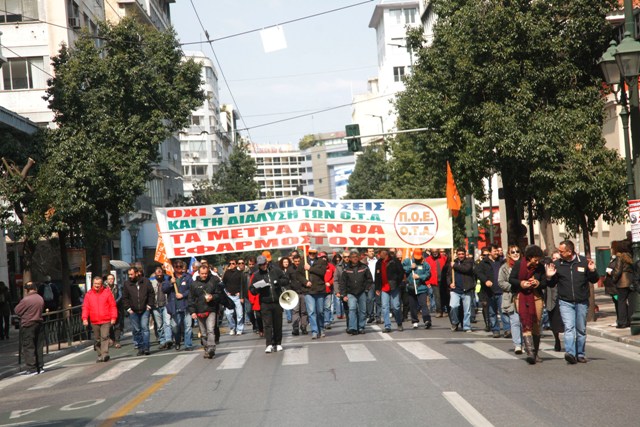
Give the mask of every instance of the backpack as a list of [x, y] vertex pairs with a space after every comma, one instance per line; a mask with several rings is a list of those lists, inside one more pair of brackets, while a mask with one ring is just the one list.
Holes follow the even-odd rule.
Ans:
[[45, 302], [49, 302], [54, 300], [54, 296], [52, 288], [50, 283], [48, 283], [44, 285], [43, 296], [43, 298]]

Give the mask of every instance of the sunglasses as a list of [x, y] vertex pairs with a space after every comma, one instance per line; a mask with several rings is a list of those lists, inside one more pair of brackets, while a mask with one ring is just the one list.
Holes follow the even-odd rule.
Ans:
[[245, 262], [243, 261], [239, 262], [237, 263], [239, 264], [245, 264]]
[[521, 252], [518, 250], [514, 250], [510, 251], [510, 254], [518, 254]]

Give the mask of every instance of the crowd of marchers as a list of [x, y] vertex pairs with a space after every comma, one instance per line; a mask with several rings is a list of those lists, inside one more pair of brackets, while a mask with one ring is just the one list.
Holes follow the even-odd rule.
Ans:
[[[142, 268], [130, 267], [127, 281], [118, 286], [113, 275], [93, 278], [91, 289], [83, 296], [82, 321], [92, 330], [99, 362], [109, 362], [109, 347], [119, 348], [127, 316], [132, 330], [136, 356], [150, 355], [151, 323], [160, 350], [193, 351], [195, 327], [204, 358], [213, 358], [220, 339], [220, 327], [223, 316], [227, 319], [229, 336], [242, 335], [246, 326], [265, 339], [265, 353], [282, 351], [283, 321], [291, 322], [293, 336], [308, 335], [311, 340], [323, 339], [339, 319], [345, 319], [346, 334], [363, 335], [373, 322], [381, 332], [403, 331], [405, 322], [413, 329], [431, 329], [435, 318], [447, 319], [451, 332], [483, 330], [494, 337], [512, 339], [515, 354], [524, 354], [529, 364], [539, 363], [541, 329], [553, 331], [556, 352], [564, 349], [559, 336], [563, 333], [565, 359], [569, 364], [586, 363], [586, 319], [589, 300], [589, 284], [599, 280], [593, 261], [576, 253], [573, 242], [565, 240], [550, 255], [534, 244], [523, 249], [510, 245], [505, 255], [500, 247], [490, 244], [476, 261], [463, 247], [451, 252], [439, 249], [413, 249], [405, 258], [403, 249], [354, 249], [331, 254], [311, 248], [305, 254], [297, 250], [275, 261], [268, 250], [256, 257], [229, 257], [221, 272], [203, 260], [188, 267], [184, 261], [173, 262], [174, 274], [169, 276], [159, 265], [151, 277], [144, 277]], [[21, 318], [24, 337], [22, 348], [29, 374], [43, 372], [40, 319], [46, 304], [41, 289], [29, 282], [25, 287], [27, 295], [14, 310]], [[629, 327], [628, 297], [633, 277], [630, 241], [625, 240], [612, 243], [612, 260], [604, 282], [616, 305], [618, 328]], [[286, 290], [295, 291], [293, 305], [282, 305], [281, 297]], [[478, 327], [477, 314], [481, 314], [483, 326]]]

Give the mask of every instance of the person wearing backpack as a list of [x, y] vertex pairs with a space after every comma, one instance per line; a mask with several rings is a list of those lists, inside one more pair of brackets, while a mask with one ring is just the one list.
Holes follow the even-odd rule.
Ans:
[[51, 277], [46, 275], [45, 282], [38, 287], [38, 293], [43, 299], [45, 303], [45, 311], [56, 311], [60, 307], [59, 303], [60, 297], [60, 293], [56, 285], [51, 282]]

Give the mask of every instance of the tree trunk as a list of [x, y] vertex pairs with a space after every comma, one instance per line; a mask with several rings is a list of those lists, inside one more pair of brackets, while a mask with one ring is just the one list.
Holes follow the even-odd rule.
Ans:
[[[584, 214], [580, 213], [580, 228], [582, 232], [584, 245], [584, 251], [586, 259], [591, 259], [590, 234], [589, 230], [588, 230], [586, 218]], [[587, 321], [591, 322], [596, 320], [595, 308], [595, 297], [594, 284], [590, 282], [589, 287], [589, 303], [587, 315]]]
[[541, 215], [540, 224], [541, 232], [541, 236], [544, 242], [544, 247], [550, 252], [556, 249], [551, 220], [550, 215], [544, 210], [542, 210]]
[[33, 256], [35, 252], [36, 248], [36, 243], [32, 240], [26, 237], [23, 244], [23, 285], [31, 281], [32, 281], [32, 273], [31, 268], [33, 260]]
[[521, 246], [522, 240], [524, 236], [523, 229], [526, 230], [521, 221], [521, 216], [519, 215], [517, 205], [518, 201], [512, 184], [510, 178], [506, 177], [502, 179], [503, 187], [503, 195], [504, 195], [507, 224], [507, 241], [509, 245], [516, 245]]
[[[67, 241], [68, 237], [66, 231], [59, 231], [58, 236], [59, 250], [61, 266], [62, 296], [62, 306], [64, 310], [72, 306], [71, 296], [70, 271], [67, 249]], [[71, 312], [65, 312], [65, 316], [69, 316]]]

